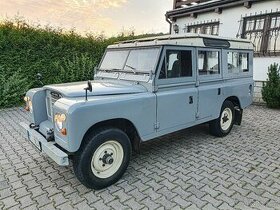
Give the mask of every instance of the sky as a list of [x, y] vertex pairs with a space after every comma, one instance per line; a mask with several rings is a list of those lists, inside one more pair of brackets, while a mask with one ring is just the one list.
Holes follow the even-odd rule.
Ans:
[[83, 34], [87, 32], [93, 32], [97, 34], [102, 32], [107, 36], [112, 36], [124, 31], [134, 30], [136, 34], [149, 33], [158, 33], [160, 32], [167, 33], [169, 29], [169, 25], [165, 19], [165, 12], [172, 9], [173, 0], [0, 0], [0, 19], [11, 18], [17, 16], [22, 17], [32, 23], [38, 23], [42, 25], [50, 25], [56, 27], [61, 27], [67, 29], [75, 28], [78, 33]]

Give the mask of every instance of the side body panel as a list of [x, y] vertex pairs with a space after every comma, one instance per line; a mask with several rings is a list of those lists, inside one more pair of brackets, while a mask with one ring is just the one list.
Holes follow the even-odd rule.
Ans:
[[194, 123], [196, 119], [197, 99], [197, 89], [194, 84], [187, 86], [183, 86], [172, 88], [168, 88], [167, 90], [163, 89], [157, 92], [157, 114], [158, 132], [163, 132], [170, 129], [175, 129], [182, 126], [187, 125], [190, 123]]
[[207, 121], [218, 118], [220, 113], [221, 105], [225, 99], [225, 95], [222, 95], [223, 83], [222, 79], [218, 81], [214, 81], [200, 82], [198, 88], [198, 93], [199, 97], [198, 102], [198, 108], [197, 119], [200, 120], [205, 120]]
[[[156, 121], [156, 103], [155, 94], [148, 92], [145, 93], [110, 96], [101, 96], [89, 98], [89, 99], [86, 103], [83, 98], [78, 101], [73, 101], [63, 98], [56, 102], [54, 111], [67, 110], [67, 128], [68, 132], [67, 137], [68, 152], [76, 152], [79, 148], [86, 132], [94, 125], [99, 122], [114, 119], [125, 119], [130, 121], [136, 128], [139, 135], [142, 139], [154, 133], [154, 124]], [[55, 137], [62, 138], [56, 131]], [[64, 105], [73, 103], [69, 108]]]

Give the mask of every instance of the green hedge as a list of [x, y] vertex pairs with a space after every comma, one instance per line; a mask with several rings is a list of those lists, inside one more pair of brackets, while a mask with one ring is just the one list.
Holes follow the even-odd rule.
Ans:
[[85, 37], [79, 35], [73, 31], [64, 32], [60, 29], [56, 29], [48, 27], [43, 28], [29, 25], [24, 21], [18, 20], [0, 22], [0, 107], [8, 107], [20, 105], [23, 96], [28, 89], [39, 86], [35, 78], [36, 73], [41, 73], [43, 76], [43, 84], [49, 84], [88, 80], [93, 78], [93, 69], [99, 62], [107, 46], [118, 41], [149, 36], [151, 35], [143, 35], [135, 37], [133, 33], [126, 35], [122, 34], [116, 37], [108, 38], [104, 38], [104, 36], [95, 36], [90, 34]]

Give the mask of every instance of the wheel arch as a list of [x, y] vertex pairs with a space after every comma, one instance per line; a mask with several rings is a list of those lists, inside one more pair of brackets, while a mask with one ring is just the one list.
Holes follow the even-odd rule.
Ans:
[[239, 125], [241, 125], [243, 113], [243, 109], [240, 102], [239, 98], [236, 96], [231, 96], [227, 98], [223, 101], [229, 101], [233, 103], [235, 109], [234, 124]]
[[136, 128], [134, 124], [129, 120], [124, 118], [114, 118], [116, 119], [111, 119], [98, 122], [90, 127], [86, 132], [83, 137], [82, 143], [80, 144], [85, 144], [85, 137], [91, 133], [94, 130], [104, 127], [110, 127], [117, 128], [121, 130], [127, 134], [130, 140], [133, 150], [139, 153], [140, 149], [141, 139], [139, 133]]
[[239, 98], [236, 96], [231, 96], [227, 98], [223, 101], [230, 101], [235, 105], [233, 106], [237, 106], [241, 109], [242, 109], [241, 106], [241, 104]]

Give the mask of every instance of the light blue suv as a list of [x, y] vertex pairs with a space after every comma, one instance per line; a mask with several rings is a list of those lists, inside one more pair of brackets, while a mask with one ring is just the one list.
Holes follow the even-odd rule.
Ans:
[[28, 91], [25, 98], [26, 108], [30, 113], [31, 121], [29, 125], [21, 123], [27, 132], [27, 139], [61, 166], [67, 166], [72, 159], [75, 173], [78, 179], [88, 188], [101, 189], [118, 181], [125, 171], [129, 163], [132, 149], [139, 151], [141, 143], [186, 128], [203, 123], [209, 123], [210, 133], [221, 138], [229, 134], [234, 124], [241, 125], [243, 109], [252, 104], [253, 88], [253, 46], [248, 40], [229, 39], [213, 36], [190, 34], [182, 36], [166, 36], [128, 41], [116, 44], [108, 47], [99, 66], [96, 70], [94, 81], [49, 85]]

